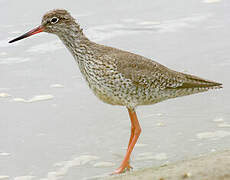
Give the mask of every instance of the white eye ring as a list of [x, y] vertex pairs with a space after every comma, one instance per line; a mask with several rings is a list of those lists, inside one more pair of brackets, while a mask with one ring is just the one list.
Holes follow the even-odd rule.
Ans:
[[60, 20], [56, 17], [52, 17], [54, 18], [51, 18], [50, 22], [52, 23], [50, 24], [54, 24], [58, 22]]

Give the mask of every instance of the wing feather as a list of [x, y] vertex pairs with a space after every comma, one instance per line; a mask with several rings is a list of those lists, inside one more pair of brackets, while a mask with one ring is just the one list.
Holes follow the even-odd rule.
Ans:
[[117, 67], [119, 72], [123, 74], [126, 78], [130, 79], [135, 84], [138, 86], [150, 86], [153, 88], [165, 89], [170, 88], [177, 88], [175, 89], [184, 88], [204, 88], [217, 87], [221, 88], [222, 83], [219, 83], [203, 79], [196, 76], [191, 75], [174, 71], [150, 59], [135, 54], [123, 51], [120, 53], [115, 55], [117, 62]]

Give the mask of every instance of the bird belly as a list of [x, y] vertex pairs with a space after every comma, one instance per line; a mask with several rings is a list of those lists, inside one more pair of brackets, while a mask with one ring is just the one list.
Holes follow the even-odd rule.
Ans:
[[86, 77], [89, 86], [97, 97], [104, 102], [113, 105], [117, 105], [126, 106], [131, 108], [136, 107], [137, 103], [138, 104], [137, 100], [137, 96], [133, 96], [136, 94], [136, 87], [132, 86], [131, 81], [127, 79], [124, 79], [121, 74], [117, 74], [113, 76], [102, 76], [104, 77], [97, 76], [96, 78], [100, 78], [96, 80], [94, 75], [94, 77]]

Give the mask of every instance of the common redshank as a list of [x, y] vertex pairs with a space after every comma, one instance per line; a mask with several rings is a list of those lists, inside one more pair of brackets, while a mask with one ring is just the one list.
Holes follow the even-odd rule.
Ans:
[[72, 54], [78, 65], [83, 76], [94, 93], [99, 99], [108, 104], [125, 106], [128, 110], [131, 122], [131, 133], [126, 154], [119, 168], [114, 171], [114, 174], [118, 174], [130, 169], [131, 167], [129, 162], [131, 153], [140, 135], [141, 130], [135, 110], [137, 106], [153, 104], [169, 99], [188, 95], [206, 91], [210, 89], [217, 89], [222, 87], [223, 84], [203, 79], [196, 76], [174, 71], [152, 60], [136, 54], [110, 47], [98, 44], [91, 41], [84, 35], [83, 31], [70, 13], [63, 9], [56, 9], [46, 13], [42, 19], [41, 25], [34, 29], [8, 42], [11, 43], [41, 32], [46, 32], [56, 34], [62, 41]]

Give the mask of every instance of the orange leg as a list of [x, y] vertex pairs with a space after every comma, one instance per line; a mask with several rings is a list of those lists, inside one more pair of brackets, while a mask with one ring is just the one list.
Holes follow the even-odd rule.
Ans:
[[122, 162], [120, 166], [113, 174], [118, 174], [123, 173], [126, 169], [130, 169], [129, 161], [130, 157], [130, 156], [135, 145], [141, 132], [141, 128], [139, 124], [135, 110], [129, 109], [128, 110], [131, 122], [131, 133], [128, 148], [125, 156], [123, 161]]
[[[131, 114], [132, 111], [128, 109], [129, 115], [131, 122], [131, 132], [129, 141], [127, 150], [128, 152], [128, 149], [133, 139], [134, 135], [135, 128], [134, 127], [133, 122], [132, 118], [133, 120], [132, 112]], [[129, 158], [128, 163], [126, 169], [129, 170], [133, 168], [130, 166], [130, 160]]]
[[[132, 111], [128, 109], [129, 115], [131, 122], [131, 132], [128, 146], [129, 147], [131, 143], [134, 136], [135, 127], [134, 126], [133, 122], [132, 118], [133, 120]], [[128, 149], [127, 148], [127, 150], [128, 150]]]

